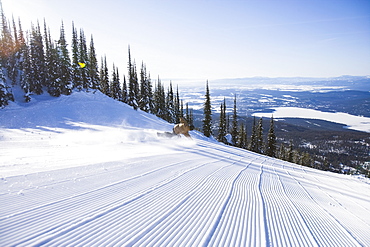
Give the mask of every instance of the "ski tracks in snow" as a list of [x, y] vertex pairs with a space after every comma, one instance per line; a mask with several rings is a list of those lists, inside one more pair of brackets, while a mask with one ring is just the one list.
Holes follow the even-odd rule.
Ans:
[[197, 140], [197, 145], [180, 153], [148, 157], [135, 160], [110, 163], [89, 166], [89, 169], [68, 175], [70, 170], [61, 177], [62, 171], [56, 172], [59, 176], [51, 180], [44, 179], [44, 173], [39, 174], [40, 180], [34, 180], [34, 185], [25, 189], [23, 195], [15, 194], [16, 190], [0, 194], [0, 201], [2, 209], [0, 217], [0, 243], [6, 246], [197, 246], [370, 246], [369, 234], [370, 228], [369, 217], [363, 217], [347, 207], [355, 207], [362, 213], [369, 213], [369, 201], [364, 194], [351, 197], [339, 189], [331, 192], [329, 178], [324, 173], [307, 169], [300, 169], [295, 165], [242, 150], [208, 142]]

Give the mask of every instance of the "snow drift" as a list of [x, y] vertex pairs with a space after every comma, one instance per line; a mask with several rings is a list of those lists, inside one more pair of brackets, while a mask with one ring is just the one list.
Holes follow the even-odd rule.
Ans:
[[38, 96], [27, 105], [13, 103], [0, 111], [0, 240], [1, 246], [65, 246], [69, 245], [76, 246], [370, 246], [370, 186], [368, 180], [315, 170], [217, 143], [193, 131], [191, 140], [184, 138], [161, 139], [155, 134], [159, 131], [171, 131], [172, 125], [144, 112], [135, 111], [126, 105], [98, 93], [75, 92], [70, 96], [54, 98], [44, 95]]

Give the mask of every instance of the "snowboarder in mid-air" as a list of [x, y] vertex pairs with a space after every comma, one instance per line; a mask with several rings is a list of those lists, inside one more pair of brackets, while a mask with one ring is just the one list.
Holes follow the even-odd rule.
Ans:
[[189, 138], [191, 138], [189, 132], [191, 129], [191, 128], [187, 122], [183, 117], [180, 117], [180, 123], [176, 124], [173, 129], [173, 130], [172, 134], [171, 132], [158, 133], [158, 136], [163, 137], [171, 137], [181, 135], [181, 134]]

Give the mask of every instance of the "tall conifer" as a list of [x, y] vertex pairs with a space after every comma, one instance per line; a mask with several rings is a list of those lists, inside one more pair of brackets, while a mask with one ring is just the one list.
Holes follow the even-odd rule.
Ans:
[[211, 130], [212, 124], [212, 117], [211, 104], [209, 88], [208, 82], [207, 80], [206, 86], [206, 90], [204, 106], [204, 111], [203, 128], [203, 132], [205, 136], [210, 137], [212, 134], [212, 128]]
[[256, 132], [257, 151], [259, 153], [263, 153], [264, 149], [263, 151], [263, 121], [261, 117], [258, 122], [258, 125], [255, 127], [257, 127]]
[[111, 95], [109, 84], [109, 78], [107, 64], [106, 60], [106, 56], [104, 56], [104, 60], [102, 57], [101, 61], [100, 76], [99, 74], [100, 82], [100, 91], [104, 94], [110, 97]]
[[239, 138], [238, 133], [239, 135], [238, 130], [237, 111], [236, 100], [236, 96], [235, 94], [234, 100], [233, 117], [232, 128], [231, 132], [233, 145], [238, 146], [238, 142]]
[[226, 101], [224, 97], [224, 101], [221, 103], [220, 108], [220, 117], [219, 124], [218, 137], [218, 141], [225, 143], [227, 142], [225, 138], [226, 134], [227, 134], [226, 125]]
[[90, 86], [94, 91], [99, 89], [99, 81], [98, 68], [98, 64], [96, 56], [96, 53], [94, 45], [93, 37], [91, 34], [91, 39], [89, 48], [88, 53], [88, 59], [87, 68], [90, 81]]
[[274, 120], [272, 115], [270, 122], [270, 126], [267, 138], [266, 149], [265, 154], [272, 157], [276, 157], [276, 137], [274, 129]]
[[[79, 49], [78, 56], [79, 57], [78, 61], [81, 78], [81, 85], [84, 90], [87, 90], [92, 87], [91, 82], [91, 78], [90, 80], [88, 70], [90, 66], [89, 62], [87, 50], [86, 40], [83, 29], [80, 29]], [[84, 63], [84, 66], [79, 65]]]
[[138, 109], [138, 102], [137, 98], [139, 94], [139, 88], [138, 83], [136, 70], [136, 66], [135, 62], [132, 62], [131, 58], [130, 45], [128, 48], [128, 54], [129, 58], [128, 65], [128, 91], [129, 89], [128, 96], [128, 104], [134, 108], [135, 110]]
[[67, 43], [65, 37], [64, 25], [62, 21], [62, 24], [60, 30], [60, 37], [58, 41], [57, 49], [59, 57], [59, 75], [60, 81], [61, 93], [65, 95], [70, 95], [72, 92], [73, 87], [73, 83], [71, 77], [71, 63], [69, 53], [67, 46]]
[[79, 62], [79, 47], [77, 31], [75, 27], [74, 28], [74, 23], [72, 23], [72, 61], [71, 68], [72, 66], [71, 75], [72, 79], [73, 87], [77, 89], [77, 90], [81, 90], [82, 89], [82, 85], [81, 72]]

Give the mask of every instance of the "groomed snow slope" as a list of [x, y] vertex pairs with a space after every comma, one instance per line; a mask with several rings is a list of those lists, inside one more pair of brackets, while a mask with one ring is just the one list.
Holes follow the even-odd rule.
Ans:
[[55, 99], [41, 95], [28, 105], [14, 104], [0, 111], [0, 246], [234, 246], [370, 246], [370, 186], [368, 180], [325, 172], [303, 167], [224, 145], [203, 137], [198, 132], [192, 132], [192, 141], [184, 138], [161, 139], [156, 136], [157, 131], [170, 131], [172, 126], [153, 116], [134, 110], [99, 93], [76, 93]]

